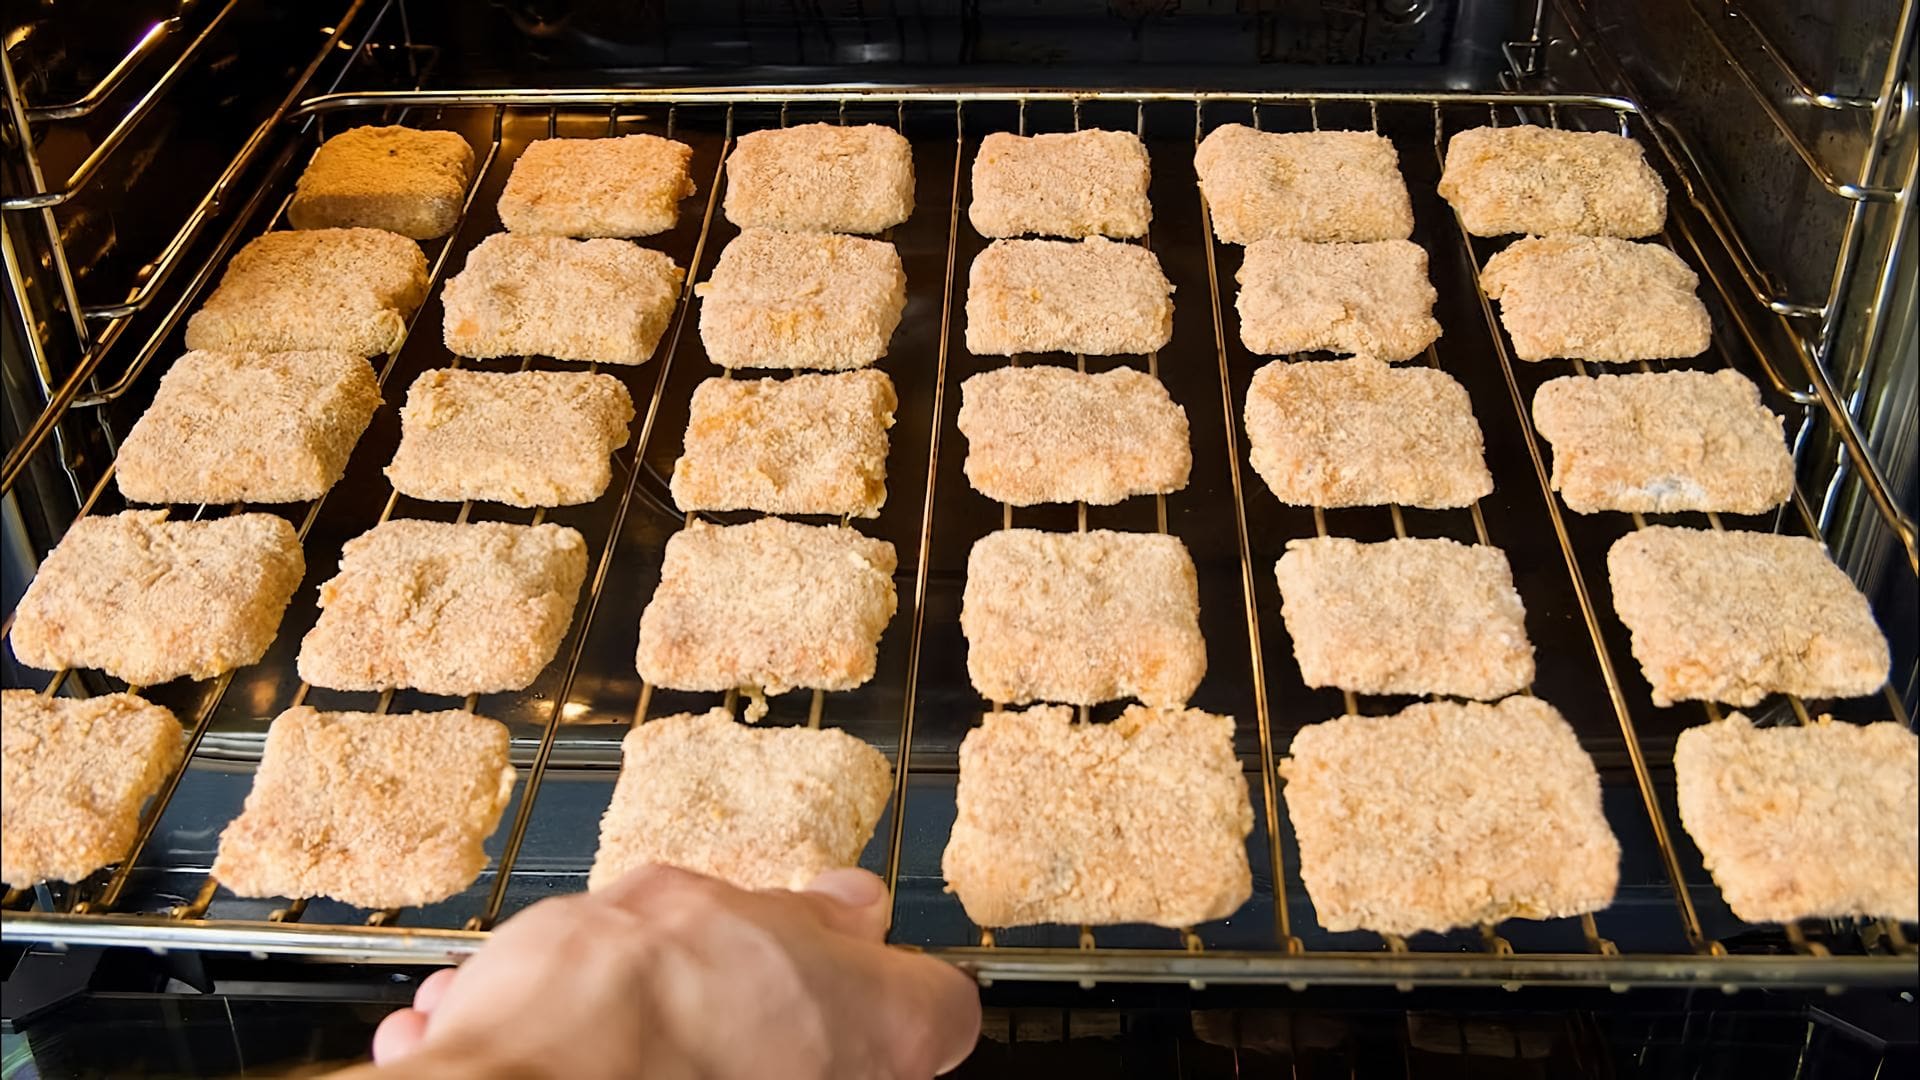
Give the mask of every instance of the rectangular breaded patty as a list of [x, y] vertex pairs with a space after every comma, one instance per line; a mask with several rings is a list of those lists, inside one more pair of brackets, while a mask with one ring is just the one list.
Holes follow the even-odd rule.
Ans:
[[727, 710], [716, 708], [704, 714], [679, 714], [637, 724], [622, 741], [622, 772], [601, 822], [599, 846], [588, 881], [590, 889], [603, 888], [640, 865], [659, 863], [713, 876], [743, 889], [801, 889], [821, 872], [856, 865], [891, 794], [891, 769], [884, 755], [844, 731], [797, 728], [755, 728], [736, 722]]
[[1262, 239], [1283, 238], [1320, 242], [1358, 242], [1409, 239], [1413, 222], [1409, 195], [1399, 171], [1397, 151], [1388, 139], [1372, 132], [1348, 131], [1265, 133], [1241, 124], [1228, 124], [1211, 131], [1196, 149], [1194, 164], [1218, 240], [1228, 243], [1251, 244]]
[[129, 856], [145, 801], [157, 792], [182, 757], [185, 735], [171, 711], [130, 694], [109, 694], [86, 699], [45, 697], [31, 691], [10, 689], [0, 693], [0, 853], [0, 878], [9, 888], [27, 888], [45, 881], [77, 882], [104, 867]]
[[1555, 378], [1540, 385], [1531, 406], [1535, 426], [1552, 446], [1552, 484], [1571, 509], [1584, 514], [1609, 510], [1648, 513], [1695, 511], [1759, 514], [1782, 504], [1791, 496], [1796, 477], [1779, 418], [1763, 405], [1756, 384], [1730, 368], [1712, 373], [1685, 371]]
[[1176, 492], [1187, 485], [1192, 460], [1186, 412], [1153, 375], [1125, 367], [1093, 375], [1058, 366], [1006, 367], [971, 376], [963, 382], [958, 426], [967, 439], [965, 471], [972, 488], [989, 498], [1018, 507], [1050, 502], [1081, 502], [1108, 506], [1135, 495]]
[[1288, 814], [1298, 841], [1300, 870], [1320, 925], [1330, 931], [1364, 930], [1402, 935], [1523, 918], [1557, 918], [1600, 910], [1612, 902], [1618, 879], [1620, 848], [1604, 817], [1598, 773], [1560, 712], [1537, 698], [1516, 696], [1495, 704], [1438, 702], [1415, 704], [1393, 716], [1346, 716], [1300, 729], [1280, 766]]
[[259, 660], [274, 637], [286, 607], [305, 572], [304, 556], [292, 525], [280, 517], [254, 512], [203, 521], [167, 521], [165, 511], [136, 511], [77, 519], [38, 569], [16, 609], [10, 642], [19, 662], [43, 670], [98, 669], [136, 686], [156, 685], [181, 677], [208, 678]]
[[214, 292], [189, 320], [184, 342], [190, 350], [242, 352], [338, 351], [366, 357], [390, 353], [404, 340], [410, 318], [428, 292], [428, 264], [417, 243], [396, 233], [364, 227], [271, 231], [249, 242], [230, 260]]
[[341, 478], [353, 448], [382, 400], [372, 365], [363, 357], [341, 352], [220, 353], [194, 351], [181, 356], [165, 374], [151, 404], [126, 437], [116, 461], [115, 481], [128, 501], [155, 504], [299, 503], [320, 498]]
[[1890, 918], [1913, 923], [1920, 912], [1920, 737], [1897, 723], [1848, 724], [1825, 717], [1810, 725], [1757, 728], [1738, 711], [1722, 721], [1689, 728], [1679, 734], [1674, 757], [1680, 818], [1733, 912], [1746, 922], [1790, 922], [1805, 918]]
[[770, 517], [739, 526], [714, 526], [697, 520], [668, 540], [658, 586], [641, 617], [636, 665], [641, 678], [663, 688], [698, 691], [761, 688], [774, 695], [795, 687], [828, 690], [852, 689], [869, 681], [875, 672], [878, 640], [897, 607], [892, 575], [897, 564], [894, 546], [842, 526], [808, 526]]
[[885, 355], [906, 303], [906, 279], [896, 249], [885, 241], [817, 232], [787, 232], [758, 228], [745, 230], [724, 248], [709, 280], [695, 288], [701, 298], [700, 334], [710, 360], [725, 368], [788, 368], [838, 370], [867, 366]]
[[683, 143], [645, 133], [606, 138], [548, 138], [530, 142], [516, 161], [497, 205], [502, 226], [516, 233], [582, 238], [652, 236], [672, 229], [678, 221], [680, 201], [697, 191], [687, 169], [693, 150]]
[[328, 897], [363, 908], [383, 909], [424, 905], [454, 896], [474, 881], [489, 861], [482, 844], [495, 829], [512, 794], [516, 773], [509, 761], [510, 734], [503, 724], [463, 711], [397, 714], [324, 712], [296, 705], [273, 720], [245, 808], [222, 833], [211, 875], [237, 895], [251, 897]]
[[598, 373], [527, 371], [508, 373], [439, 368], [422, 374], [411, 385], [402, 414], [402, 435], [393, 459], [384, 471], [397, 492], [417, 499], [452, 502], [484, 500], [522, 507], [575, 505], [593, 501], [605, 491], [611, 479], [611, 454], [626, 444], [634, 410], [627, 390], [615, 377]]
[[1181, 707], [1204, 677], [1207, 656], [1198, 621], [1197, 571], [1185, 546], [1174, 536], [1096, 530], [1071, 534], [1012, 528], [988, 534], [973, 545], [968, 562], [960, 624], [968, 643], [968, 671], [975, 689], [990, 701], [1015, 704], [1042, 701], [1089, 705], [1130, 696], [1155, 707]]
[[1493, 491], [1485, 461], [1482, 435], [1464, 387], [1440, 370], [1418, 367], [1394, 368], [1373, 358], [1357, 357], [1349, 360], [1267, 364], [1254, 374], [1243, 411], [1253, 467], [1281, 501], [1292, 505], [1335, 507], [1394, 504], [1427, 508], [1465, 507]]
[[961, 743], [956, 817], [942, 861], [944, 877], [974, 923], [989, 928], [1045, 923], [1088, 924], [1146, 923], [1184, 928], [1233, 915], [1250, 896], [1252, 881], [1244, 842], [1254, 823], [1247, 785], [1232, 745], [1234, 718], [1192, 710], [1156, 710], [1134, 705], [1111, 723], [1074, 723], [1074, 710], [1060, 705], [989, 714]]
[[1442, 334], [1431, 310], [1438, 295], [1428, 279], [1428, 258], [1423, 248], [1409, 241], [1395, 240], [1353, 244], [1267, 239], [1249, 245], [1236, 279], [1241, 285], [1236, 302], [1242, 343], [1255, 354], [1282, 355], [1321, 350], [1398, 362], [1418, 355]]
[[966, 307], [966, 341], [969, 351], [978, 355], [1060, 352], [1091, 355], [1147, 354], [1166, 346], [1172, 333], [1172, 287], [1153, 252], [1142, 246], [1091, 237], [1077, 242], [1045, 240], [997, 240], [976, 257], [970, 268]]
[[1343, 538], [1325, 537], [1291, 541], [1275, 568], [1283, 600], [1282, 613], [1305, 684], [1314, 688], [1332, 686], [1362, 694], [1432, 694], [1492, 700], [1524, 689], [1534, 680], [1534, 652], [1526, 631], [1524, 606], [1514, 586], [1507, 558], [1499, 548], [1440, 539], [1398, 539], [1366, 544]]
[[726, 188], [723, 207], [727, 220], [742, 228], [872, 234], [905, 222], [914, 204], [914, 177], [911, 147], [906, 138], [892, 128], [873, 124], [841, 126], [816, 123], [742, 134], [726, 161]]
[[1522, 238], [1489, 259], [1480, 277], [1487, 295], [1500, 303], [1500, 319], [1520, 359], [1531, 361], [1561, 358], [1614, 363], [1697, 356], [1711, 344], [1711, 318], [1696, 294], [1698, 276], [1672, 251], [1660, 245], [1606, 237], [1554, 236]]
[[982, 140], [971, 169], [972, 197], [968, 214], [973, 227], [985, 237], [1002, 238], [1030, 234], [1078, 238], [1095, 234], [1125, 239], [1146, 236], [1152, 214], [1148, 193], [1150, 166], [1147, 150], [1137, 134], [1093, 129], [1073, 132], [1023, 136], [1005, 132], [990, 133]]
[[1864, 596], [1816, 539], [1760, 533], [1651, 526], [1616, 540], [1607, 557], [1615, 611], [1631, 632], [1631, 649], [1651, 687], [1653, 704], [1664, 707], [1683, 700], [1721, 701], [1749, 708], [1776, 691], [1812, 698], [1853, 697], [1874, 693], [1886, 683], [1890, 661], [1889, 647]]
[[531, 526], [390, 519], [343, 545], [339, 573], [319, 588], [320, 618], [302, 641], [297, 669], [306, 682], [333, 689], [367, 691], [411, 688], [434, 694], [459, 695], [525, 689], [554, 657], [565, 634], [586, 569], [586, 545], [578, 531], [550, 523]]
[[886, 498], [886, 460], [897, 397], [887, 374], [872, 369], [838, 374], [808, 374], [784, 380], [707, 379], [693, 393], [683, 453], [675, 464], [669, 486], [676, 505], [683, 510], [757, 510], [775, 514], [821, 514], [875, 517]]
[[450, 131], [426, 131], [397, 126], [360, 126], [331, 137], [318, 148], [296, 184], [296, 192], [286, 211], [293, 229], [364, 227], [389, 231], [418, 241], [451, 233], [460, 217], [474, 166], [474, 152], [464, 136]]
[[1569, 131], [1524, 125], [1503, 128], [1481, 127], [1458, 132], [1449, 141], [1438, 191], [1457, 211], [1467, 232], [1477, 236], [1582, 234], [1635, 238], [1659, 233], [1665, 219], [1666, 191], [1635, 140], [1614, 133]]
[[463, 270], [444, 285], [444, 344], [454, 355], [477, 358], [537, 355], [556, 359], [631, 365], [649, 360], [670, 323], [685, 274], [666, 254], [620, 239], [576, 240], [560, 237], [502, 233], [487, 237], [470, 254]]

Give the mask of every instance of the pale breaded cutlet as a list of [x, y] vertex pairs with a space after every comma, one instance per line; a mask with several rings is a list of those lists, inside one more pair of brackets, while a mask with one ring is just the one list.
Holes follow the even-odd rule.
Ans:
[[874, 517], [886, 499], [886, 458], [897, 399], [887, 374], [872, 369], [835, 374], [807, 374], [783, 380], [707, 379], [693, 393], [683, 452], [673, 468], [669, 490], [682, 511], [757, 510], [774, 514], [823, 514]]
[[184, 342], [189, 350], [244, 352], [338, 351], [366, 357], [390, 353], [405, 339], [409, 319], [425, 298], [429, 287], [427, 262], [417, 243], [396, 233], [366, 227], [270, 231], [248, 243], [229, 262], [215, 291], [189, 320]]
[[1686, 729], [1678, 736], [1674, 757], [1680, 818], [1734, 914], [1748, 923], [1789, 922], [1806, 918], [1889, 918], [1911, 923], [1920, 916], [1920, 739], [1898, 723], [1849, 724], [1825, 716], [1806, 726], [1757, 727], [1737, 711], [1724, 720]]
[[1890, 662], [1889, 646], [1865, 597], [1816, 539], [1774, 534], [1651, 526], [1621, 538], [1610, 548], [1607, 561], [1616, 613], [1631, 632], [1631, 649], [1652, 689], [1653, 704], [1664, 707], [1683, 700], [1719, 701], [1750, 708], [1775, 691], [1811, 698], [1857, 697], [1875, 692], [1886, 683]]
[[693, 149], [684, 143], [646, 133], [604, 138], [548, 138], [530, 142], [516, 161], [497, 205], [502, 226], [515, 233], [582, 238], [616, 238], [648, 236], [668, 231], [678, 223], [680, 200], [697, 193], [688, 168]]
[[1195, 710], [1159, 710], [1133, 705], [1111, 723], [1074, 723], [1074, 709], [1053, 705], [989, 714], [961, 743], [956, 817], [942, 861], [944, 877], [974, 923], [988, 928], [1050, 923], [1107, 925], [1132, 922], [1182, 928], [1231, 916], [1250, 897], [1252, 884], [1245, 840], [1254, 824], [1247, 783], [1232, 747], [1234, 719]]
[[1165, 346], [1172, 336], [1173, 288], [1154, 253], [1143, 246], [1090, 237], [1080, 241], [1030, 240], [996, 240], [975, 258], [970, 268], [966, 305], [966, 344], [976, 356], [1056, 352], [1091, 355], [1148, 354]]
[[1520, 359], [1532, 361], [1562, 358], [1615, 363], [1698, 356], [1711, 344], [1711, 319], [1696, 293], [1698, 277], [1674, 252], [1660, 245], [1606, 237], [1552, 236], [1521, 238], [1489, 259], [1480, 277], [1487, 296], [1499, 301], [1501, 321]]
[[474, 150], [464, 137], [455, 132], [418, 130], [400, 126], [366, 126], [351, 128], [326, 140], [317, 150], [297, 182], [294, 196], [287, 208], [288, 222], [296, 229], [363, 227], [383, 230], [416, 240], [436, 238], [451, 232], [459, 221], [474, 168]]
[[562, 237], [501, 233], [487, 237], [471, 252], [463, 270], [445, 283], [444, 345], [455, 355], [479, 359], [539, 355], [557, 359], [627, 365], [642, 364], [652, 356], [671, 320], [685, 274], [667, 254], [621, 239], [574, 240]]
[[77, 882], [104, 867], [127, 857], [139, 825], [142, 804], [157, 792], [182, 757], [185, 739], [180, 723], [170, 711], [130, 694], [110, 694], [85, 699], [42, 696], [30, 690], [8, 689], [0, 697], [0, 875], [9, 888], [27, 888], [45, 881]]
[[601, 824], [599, 846], [588, 880], [589, 889], [603, 888], [638, 866], [656, 862], [712, 876], [744, 889], [801, 889], [821, 872], [856, 865], [891, 794], [891, 771], [887, 758], [860, 739], [835, 729], [755, 728], [736, 722], [727, 710], [717, 708], [703, 714], [678, 714], [637, 724], [622, 741], [622, 770]]
[[156, 504], [302, 503], [320, 498], [342, 477], [351, 452], [382, 400], [372, 365], [361, 356], [338, 352], [224, 353], [194, 351], [181, 356], [164, 375], [151, 404], [126, 437], [116, 461], [115, 482], [130, 502]]
[[725, 247], [708, 281], [695, 287], [701, 302], [699, 331], [709, 358], [720, 367], [841, 370], [866, 366], [885, 356], [906, 304], [906, 279], [895, 246], [884, 241], [819, 232], [788, 232], [754, 227], [743, 232]]
[[743, 229], [759, 227], [784, 230], [874, 234], [907, 221], [914, 205], [914, 174], [910, 142], [893, 128], [877, 125], [836, 125], [817, 123], [751, 132], [740, 136], [726, 162], [726, 188], [723, 207], [727, 220]]
[[1399, 539], [1363, 544], [1346, 538], [1324, 537], [1291, 541], [1275, 569], [1283, 601], [1282, 614], [1306, 686], [1331, 686], [1358, 693], [1442, 695], [1492, 700], [1526, 689], [1534, 678], [1534, 651], [1527, 634], [1524, 609], [1505, 554], [1498, 548], [1439, 539]]
[[509, 760], [510, 735], [504, 724], [460, 710], [398, 714], [326, 712], [296, 705], [273, 720], [245, 808], [223, 831], [211, 875], [236, 895], [247, 897], [327, 897], [360, 907], [378, 909], [425, 905], [456, 895], [476, 880], [489, 861], [482, 844], [497, 826], [513, 792], [516, 774]]
[[1437, 294], [1428, 278], [1428, 257], [1423, 248], [1409, 241], [1395, 240], [1360, 243], [1316, 243], [1285, 239], [1266, 239], [1249, 245], [1236, 279], [1241, 285], [1236, 302], [1242, 342], [1251, 353], [1283, 355], [1322, 350], [1398, 362], [1418, 355], [1441, 335], [1442, 329], [1431, 313]]
[[1570, 131], [1523, 125], [1503, 128], [1483, 127], [1460, 131], [1449, 140], [1438, 192], [1458, 212], [1467, 232], [1477, 236], [1579, 234], [1639, 238], [1659, 232], [1665, 220], [1666, 190], [1635, 140], [1614, 133]]
[[1148, 192], [1150, 177], [1149, 155], [1139, 136], [1129, 132], [1089, 129], [1068, 133], [1053, 133], [1025, 136], [999, 131], [984, 136], [972, 166], [972, 198], [968, 214], [974, 229], [986, 237], [1001, 238], [1032, 234], [1078, 238], [1096, 234], [1124, 239], [1146, 236], [1152, 215]]
[[1344, 131], [1270, 133], [1231, 123], [1210, 131], [1195, 151], [1194, 164], [1218, 240], [1228, 243], [1251, 244], [1262, 239], [1281, 238], [1321, 242], [1359, 242], [1409, 239], [1413, 223], [1410, 201], [1392, 141], [1372, 132]]
[[1552, 485], [1575, 512], [1622, 511], [1653, 513], [1696, 511], [1759, 514], [1782, 504], [1792, 495], [1795, 478], [1793, 462], [1783, 436], [1781, 419], [1764, 406], [1755, 383], [1731, 369], [1711, 373], [1687, 371], [1554, 378], [1540, 385], [1531, 405], [1535, 426], [1552, 446]]
[[1192, 462], [1187, 415], [1156, 377], [1128, 367], [1091, 375], [1060, 366], [1001, 367], [965, 379], [957, 424], [968, 442], [964, 469], [972, 488], [991, 499], [1016, 506], [1065, 501], [1110, 506], [1134, 495], [1173, 492], [1186, 487]]
[[293, 526], [271, 514], [247, 513], [201, 521], [168, 521], [166, 511], [133, 511], [107, 516], [93, 515], [77, 519], [38, 569], [16, 609], [10, 642], [19, 662], [43, 670], [98, 669], [135, 686], [151, 686], [181, 677], [208, 678], [260, 660], [274, 637], [286, 607], [305, 572], [304, 557]]
[[1267, 364], [1254, 374], [1243, 411], [1252, 465], [1280, 501], [1291, 505], [1333, 507], [1394, 504], [1427, 508], [1465, 507], [1493, 491], [1484, 457], [1483, 438], [1465, 389], [1448, 374], [1426, 367], [1394, 368], [1373, 358], [1357, 357], [1348, 360]]
[[386, 475], [400, 494], [429, 501], [492, 501], [520, 507], [577, 505], [595, 500], [606, 490], [611, 478], [611, 455], [626, 443], [635, 412], [628, 391], [618, 379], [602, 373], [531, 371], [507, 372], [437, 369], [423, 373], [413, 382], [401, 413], [402, 435]]
[[1198, 621], [1198, 587], [1195, 566], [1183, 542], [1169, 535], [1094, 530], [1082, 533], [1055, 533], [1011, 528], [989, 534], [973, 544], [968, 562], [960, 624], [968, 643], [968, 671], [976, 691], [992, 702], [1015, 704], [1043, 701], [1088, 705], [1131, 696], [1155, 708], [1183, 706], [1205, 675], [1206, 652]]
[[375, 691], [404, 688], [454, 696], [525, 689], [554, 657], [565, 634], [586, 569], [586, 544], [578, 531], [554, 524], [452, 523], [391, 519], [343, 545], [339, 573], [319, 588], [320, 617], [303, 640], [298, 659], [300, 677], [314, 685], [340, 690]]
[[1438, 702], [1416, 704], [1392, 716], [1346, 716], [1300, 729], [1280, 766], [1285, 804], [1298, 841], [1300, 870], [1320, 926], [1330, 931], [1364, 930], [1402, 935], [1522, 918], [1560, 918], [1607, 908], [1618, 883], [1620, 847], [1604, 816], [1598, 772], [1565, 719], [1550, 705], [1534, 697], [1514, 696], [1495, 704]]
[[741, 526], [716, 526], [697, 520], [668, 539], [659, 583], [641, 618], [635, 666], [643, 679], [657, 686], [693, 692], [759, 688], [774, 695], [795, 687], [826, 690], [851, 689], [870, 681], [876, 668], [878, 641], [897, 607], [892, 575], [898, 562], [892, 544], [864, 536], [845, 526], [811, 526], [765, 517]]

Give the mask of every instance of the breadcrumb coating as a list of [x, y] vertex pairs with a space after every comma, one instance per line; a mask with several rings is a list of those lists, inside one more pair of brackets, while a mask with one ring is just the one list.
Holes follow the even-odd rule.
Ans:
[[502, 225], [511, 232], [579, 238], [616, 238], [648, 236], [671, 230], [678, 222], [680, 200], [697, 193], [688, 168], [693, 149], [684, 143], [645, 133], [605, 138], [548, 138], [530, 142], [518, 157], [499, 200], [498, 212]]
[[744, 231], [724, 248], [709, 280], [694, 290], [701, 297], [700, 334], [709, 358], [721, 367], [841, 370], [866, 366], [885, 356], [906, 304], [906, 279], [895, 246], [884, 241], [819, 232], [787, 232], [758, 228]]
[[1423, 248], [1409, 241], [1395, 240], [1353, 244], [1267, 239], [1249, 245], [1236, 279], [1241, 285], [1236, 302], [1242, 343], [1255, 354], [1282, 355], [1322, 350], [1398, 362], [1418, 355], [1442, 334], [1441, 328], [1430, 312], [1438, 295], [1428, 279], [1428, 258]]
[[1570, 131], [1523, 125], [1502, 128], [1482, 127], [1459, 132], [1450, 139], [1438, 192], [1456, 209], [1467, 231], [1475, 236], [1581, 234], [1636, 238], [1659, 232], [1665, 220], [1666, 191], [1635, 140], [1614, 133]]
[[1521, 238], [1489, 259], [1480, 278], [1488, 297], [1499, 300], [1501, 320], [1520, 360], [1532, 361], [1562, 358], [1615, 363], [1698, 356], [1711, 344], [1711, 319], [1696, 293], [1698, 277], [1674, 252], [1660, 245], [1605, 237], [1553, 236]]
[[981, 235], [998, 238], [1032, 234], [1077, 238], [1092, 235], [1126, 238], [1145, 237], [1151, 220], [1149, 154], [1138, 136], [1129, 132], [1090, 129], [1073, 132], [1022, 136], [1001, 131], [984, 136], [972, 166], [969, 220]]
[[1186, 487], [1192, 462], [1187, 416], [1156, 377], [1126, 367], [1092, 375], [1060, 367], [1005, 367], [974, 375], [963, 381], [958, 426], [968, 440], [965, 471], [972, 488], [989, 498], [1019, 507], [1051, 502], [1081, 502], [1108, 506], [1135, 495], [1173, 492]]
[[1285, 238], [1319, 242], [1358, 242], [1409, 239], [1413, 223], [1410, 201], [1392, 141], [1372, 132], [1348, 131], [1265, 133], [1241, 124], [1228, 124], [1209, 132], [1195, 151], [1194, 164], [1218, 240], [1245, 245], [1264, 239]]
[[1166, 279], [1156, 255], [1143, 246], [1090, 237], [1077, 242], [1049, 240], [996, 240], [975, 258], [970, 268], [966, 307], [966, 340], [969, 351], [977, 355], [1061, 352], [1091, 355], [1146, 354], [1164, 347], [1171, 338], [1174, 286]]
[[669, 325], [685, 275], [667, 254], [621, 239], [576, 239], [499, 232], [483, 240], [469, 255], [464, 269], [444, 285], [444, 345], [457, 356], [477, 358], [536, 355], [566, 360], [632, 365], [648, 361]]
[[288, 222], [296, 229], [363, 227], [384, 230], [419, 241], [451, 233], [459, 220], [474, 167], [473, 148], [462, 135], [449, 131], [423, 131], [400, 126], [361, 126], [338, 133], [320, 146], [297, 182], [295, 194], [287, 209]]
[[726, 164], [727, 184], [723, 207], [728, 221], [743, 228], [761, 227], [791, 231], [815, 230], [844, 233], [873, 234], [902, 223], [911, 215], [914, 201], [914, 177], [911, 147], [906, 138], [892, 128], [878, 125], [834, 125], [816, 123], [747, 133], [740, 136]]
[[886, 498], [886, 459], [897, 400], [887, 374], [871, 369], [837, 374], [808, 374], [782, 380], [707, 379], [693, 393], [683, 453], [674, 466], [670, 486], [675, 503], [682, 511], [751, 509], [777, 514], [822, 514], [875, 517]]
[[258, 236], [231, 259], [214, 292], [189, 320], [184, 342], [189, 350], [244, 352], [338, 351], [366, 357], [390, 353], [404, 340], [409, 319], [425, 298], [429, 287], [427, 262], [417, 243], [400, 234], [367, 228], [278, 230]]

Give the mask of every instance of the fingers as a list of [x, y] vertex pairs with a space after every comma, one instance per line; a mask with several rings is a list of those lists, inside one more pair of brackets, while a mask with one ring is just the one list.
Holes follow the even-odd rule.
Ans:
[[423, 980], [416, 990], [413, 1006], [414, 1010], [424, 1014], [431, 1013], [445, 996], [458, 972], [457, 968], [446, 968], [433, 973]]
[[426, 1013], [413, 1008], [404, 1008], [387, 1015], [377, 1027], [372, 1040], [371, 1051], [376, 1064], [386, 1065], [399, 1060], [414, 1051], [425, 1037], [428, 1021]]
[[604, 888], [590, 895], [598, 901], [635, 911], [642, 911], [656, 898], [666, 893], [683, 892], [697, 896], [714, 894], [732, 889], [718, 880], [690, 871], [662, 864], [646, 864], [634, 869]]
[[971, 1053], [979, 1039], [981, 1013], [978, 989], [972, 977], [947, 963], [926, 955], [902, 950], [889, 950], [889, 975], [884, 1007], [893, 1013], [894, 1059], [902, 1075], [931, 1075], [945, 1073], [959, 1066]]
[[818, 875], [797, 895], [808, 900], [815, 917], [828, 928], [862, 940], [878, 942], [884, 940], [891, 914], [888, 891], [884, 882], [874, 874], [861, 869], [837, 869]]

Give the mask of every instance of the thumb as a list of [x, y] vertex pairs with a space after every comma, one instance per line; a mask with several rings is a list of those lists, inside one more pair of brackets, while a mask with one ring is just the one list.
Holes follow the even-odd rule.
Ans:
[[818, 918], [829, 928], [862, 940], [883, 941], [890, 922], [891, 907], [885, 882], [867, 870], [849, 868], [828, 871], [815, 877], [800, 893], [812, 900], [811, 906]]

